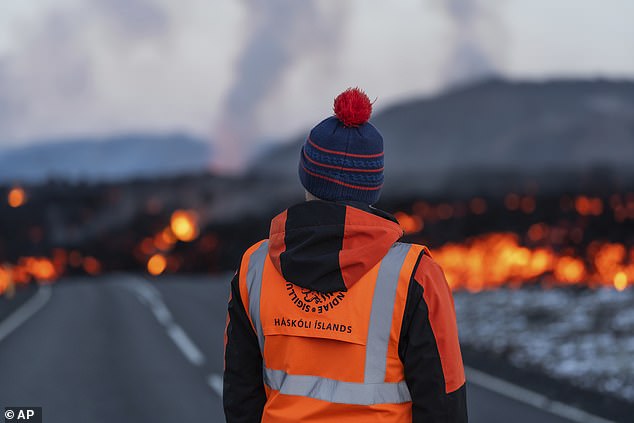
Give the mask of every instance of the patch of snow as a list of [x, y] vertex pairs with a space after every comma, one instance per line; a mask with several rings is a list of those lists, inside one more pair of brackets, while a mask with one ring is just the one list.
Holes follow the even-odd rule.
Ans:
[[501, 289], [477, 293], [459, 292], [454, 293], [461, 343], [479, 350], [503, 354], [516, 366], [536, 368], [553, 377], [564, 380], [576, 386], [613, 395], [634, 403], [634, 289], [618, 292], [612, 289], [582, 290], [565, 288], [549, 289], [527, 287], [520, 289]]

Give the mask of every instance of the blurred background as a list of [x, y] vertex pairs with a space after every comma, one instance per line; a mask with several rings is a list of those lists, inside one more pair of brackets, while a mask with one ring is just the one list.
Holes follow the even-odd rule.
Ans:
[[372, 123], [384, 134], [386, 154], [386, 181], [378, 207], [396, 215], [409, 241], [428, 244], [454, 290], [462, 346], [468, 376], [471, 422], [634, 422], [634, 16], [634, 3], [627, 0], [531, 0], [284, 1], [52, 0], [3, 0], [0, 6], [0, 406], [43, 406], [44, 422], [122, 422], [223, 421], [221, 405], [223, 334], [229, 282], [245, 248], [267, 236], [271, 217], [304, 198], [296, 173], [300, 147], [311, 127], [332, 113], [332, 99], [347, 87], [361, 86], [375, 102]]

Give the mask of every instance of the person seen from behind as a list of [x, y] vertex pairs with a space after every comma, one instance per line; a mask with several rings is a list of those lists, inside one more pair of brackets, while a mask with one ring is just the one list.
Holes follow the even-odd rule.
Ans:
[[246, 251], [231, 284], [226, 333], [223, 404], [227, 423], [264, 422], [424, 422], [467, 423], [465, 379], [452, 295], [442, 270], [424, 246], [399, 242], [404, 233], [393, 216], [371, 206], [378, 201], [383, 182], [383, 137], [369, 121], [373, 105], [362, 90], [347, 89], [334, 100], [334, 114], [315, 126], [302, 147], [299, 164], [299, 178], [306, 192], [306, 202], [290, 207], [272, 220], [268, 239], [258, 242]]

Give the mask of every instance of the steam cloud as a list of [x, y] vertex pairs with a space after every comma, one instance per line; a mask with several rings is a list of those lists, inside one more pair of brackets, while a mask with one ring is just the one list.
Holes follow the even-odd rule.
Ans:
[[[0, 147], [35, 139], [102, 134], [148, 129], [158, 131], [182, 127], [202, 133], [209, 130], [210, 122], [205, 126], [204, 111], [217, 103], [221, 111], [213, 129], [215, 166], [219, 168], [242, 168], [262, 136], [258, 123], [266, 102], [287, 87], [281, 87], [294, 66], [310, 63], [312, 69], [325, 70], [335, 62], [346, 6], [333, 2], [268, 0], [243, 0], [245, 19], [240, 31], [249, 31], [233, 71], [231, 87], [223, 94], [219, 85], [214, 85], [215, 72], [224, 65], [226, 58], [218, 55], [213, 44], [225, 41], [215, 38], [220, 34], [205, 27], [204, 19], [196, 20], [200, 14], [212, 15], [218, 7], [201, 0], [184, 7], [167, 0], [86, 0], [63, 3], [41, 11], [20, 34], [14, 49], [0, 54]], [[203, 40], [208, 37], [208, 46], [193, 54], [191, 40]]]
[[447, 85], [460, 85], [474, 80], [497, 75], [499, 71], [499, 67], [504, 50], [503, 45], [504, 31], [493, 10], [494, 6], [500, 6], [500, 2], [488, 2], [488, 4], [483, 0], [442, 0], [440, 1], [453, 24], [454, 32], [453, 48], [450, 54], [449, 61], [444, 73]]
[[306, 0], [298, 1], [272, 0], [264, 2], [257, 0], [246, 0], [248, 18], [247, 25], [252, 30], [236, 65], [234, 82], [225, 98], [223, 110], [216, 129], [215, 144], [217, 146], [215, 167], [231, 171], [240, 170], [245, 166], [255, 143], [261, 135], [258, 131], [258, 113], [264, 105], [267, 98], [279, 88], [288, 69], [296, 62], [309, 56], [328, 54], [326, 60], [334, 60], [342, 19], [345, 14], [341, 5], [327, 10], [315, 0]]

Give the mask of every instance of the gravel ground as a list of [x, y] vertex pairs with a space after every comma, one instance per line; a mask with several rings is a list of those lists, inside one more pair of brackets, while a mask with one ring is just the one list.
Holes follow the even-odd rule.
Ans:
[[623, 292], [607, 289], [556, 288], [548, 289], [532, 286], [519, 289], [501, 289], [476, 293], [458, 292], [454, 293], [461, 343], [477, 350], [490, 352], [504, 357], [517, 367], [536, 370], [581, 388], [615, 396], [624, 400], [634, 403], [634, 288]]

